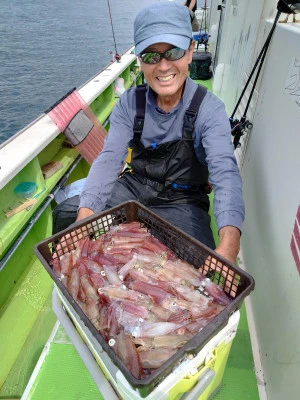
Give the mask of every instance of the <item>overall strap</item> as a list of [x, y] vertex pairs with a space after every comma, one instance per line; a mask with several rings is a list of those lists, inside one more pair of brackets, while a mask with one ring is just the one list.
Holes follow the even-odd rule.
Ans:
[[143, 129], [144, 123], [145, 114], [146, 100], [146, 84], [144, 84], [136, 87], [135, 94], [136, 92], [136, 114], [134, 120], [134, 124], [133, 129], [134, 135], [133, 140], [135, 141], [139, 141], [141, 137]]
[[198, 86], [193, 97], [189, 106], [185, 113], [183, 125], [183, 135], [188, 134], [189, 136], [193, 133], [194, 129], [194, 125], [197, 118], [198, 112], [202, 102], [207, 92], [207, 90], [204, 86], [198, 85]]

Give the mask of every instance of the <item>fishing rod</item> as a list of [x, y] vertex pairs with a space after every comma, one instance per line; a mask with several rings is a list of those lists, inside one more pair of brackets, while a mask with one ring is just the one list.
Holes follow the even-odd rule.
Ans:
[[[203, 10], [202, 15], [200, 27], [199, 32], [198, 42], [197, 47], [197, 51], [200, 44], [204, 44], [205, 48], [205, 52], [207, 52], [208, 46], [208, 39], [210, 35], [208, 34], [207, 27], [207, 11], [208, 9], [206, 4], [206, 0], [205, 0], [202, 9]], [[203, 27], [204, 24], [204, 29]]]
[[[246, 83], [242, 92], [239, 98], [232, 114], [229, 119], [231, 127], [231, 134], [233, 137], [233, 143], [235, 149], [241, 146], [240, 141], [241, 136], [243, 136], [246, 128], [251, 129], [253, 125], [250, 121], [248, 121], [246, 116], [258, 79], [271, 41], [273, 34], [281, 13], [290, 14], [294, 15], [300, 11], [300, 0], [279, 0], [277, 6], [277, 13], [273, 24], [268, 36], [254, 65]], [[246, 105], [244, 113], [240, 119], [234, 119], [234, 116], [250, 82], [254, 74], [257, 67], [258, 67], [257, 73], [253, 84], [249, 98]]]
[[110, 18], [112, 31], [114, 43], [115, 49], [115, 53], [114, 57], [117, 62], [119, 62], [121, 59], [121, 55], [118, 53], [116, 43], [114, 30], [113, 25], [112, 16], [110, 7], [110, 3], [109, 0], [107, 0], [108, 7]]

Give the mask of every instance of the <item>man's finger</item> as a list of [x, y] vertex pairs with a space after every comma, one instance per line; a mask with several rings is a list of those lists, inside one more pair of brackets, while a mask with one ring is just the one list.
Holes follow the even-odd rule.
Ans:
[[[225, 265], [224, 264], [213, 257], [212, 256], [208, 256], [205, 261], [204, 266], [204, 270], [208, 272], [212, 270], [219, 274], [224, 278], [223, 283], [223, 290], [227, 293], [233, 298], [235, 298], [237, 294], [237, 289], [239, 282], [239, 275]], [[219, 282], [223, 281], [219, 278]]]

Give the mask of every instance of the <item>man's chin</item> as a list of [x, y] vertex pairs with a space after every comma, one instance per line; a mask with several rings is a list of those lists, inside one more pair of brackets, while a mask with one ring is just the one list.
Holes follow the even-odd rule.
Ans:
[[177, 93], [177, 88], [174, 87], [174, 85], [164, 86], [156, 85], [155, 91], [159, 96], [163, 97], [167, 96], [167, 97], [175, 95], [176, 91]]

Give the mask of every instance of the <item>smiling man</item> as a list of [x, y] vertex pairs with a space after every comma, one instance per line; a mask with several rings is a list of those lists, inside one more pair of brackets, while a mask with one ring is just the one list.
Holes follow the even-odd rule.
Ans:
[[[121, 95], [110, 118], [110, 128], [103, 150], [93, 164], [81, 195], [77, 220], [81, 219], [129, 200], [137, 200], [168, 221], [212, 248], [215, 246], [210, 226], [208, 190], [208, 179], [214, 190], [214, 210], [220, 238], [216, 251], [234, 263], [239, 249], [241, 227], [244, 217], [244, 209], [241, 180], [237, 165], [231, 140], [230, 125], [222, 102], [204, 88], [199, 86], [188, 77], [188, 67], [192, 60], [194, 45], [190, 17], [187, 7], [168, 1], [161, 1], [145, 8], [137, 15], [134, 25], [135, 50], [141, 63], [141, 67], [147, 84], [136, 88], [131, 88]], [[128, 147], [132, 148], [131, 168], [120, 176], [127, 154]]]

